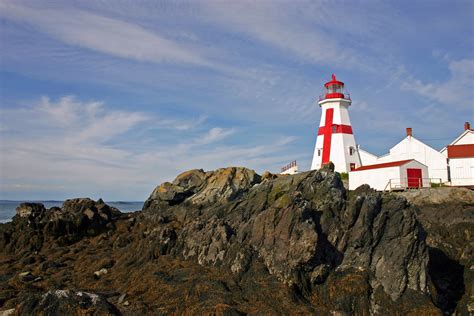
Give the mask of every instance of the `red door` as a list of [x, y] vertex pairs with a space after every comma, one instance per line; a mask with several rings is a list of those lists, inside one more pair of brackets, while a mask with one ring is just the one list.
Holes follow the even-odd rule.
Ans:
[[422, 187], [422, 171], [421, 169], [413, 168], [407, 168], [407, 182], [408, 188], [417, 188]]

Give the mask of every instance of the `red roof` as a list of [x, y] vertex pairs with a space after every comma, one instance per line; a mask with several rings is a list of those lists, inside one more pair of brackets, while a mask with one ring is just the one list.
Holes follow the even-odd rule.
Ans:
[[412, 161], [414, 160], [412, 159], [408, 159], [410, 160], [404, 160], [392, 162], [377, 164], [372, 165], [368, 165], [362, 166], [352, 171], [358, 171], [374, 169], [385, 168], [400, 166]]
[[449, 145], [447, 146], [448, 158], [467, 158], [474, 157], [474, 144], [465, 144], [463, 145]]

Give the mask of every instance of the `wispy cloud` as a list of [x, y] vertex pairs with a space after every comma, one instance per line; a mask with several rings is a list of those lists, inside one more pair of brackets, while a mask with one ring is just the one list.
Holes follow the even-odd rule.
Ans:
[[42, 125], [46, 124], [50, 126], [61, 127], [72, 137], [68, 140], [72, 143], [90, 142], [99, 144], [127, 131], [140, 123], [150, 120], [151, 118], [140, 112], [116, 111], [106, 111], [103, 102], [81, 102], [77, 100], [72, 96], [66, 96], [60, 98], [57, 102], [53, 102], [47, 97], [43, 97], [36, 107], [30, 110], [30, 114], [41, 118], [38, 123]]
[[188, 131], [197, 128], [202, 125], [207, 121], [208, 117], [204, 115], [199, 116], [191, 119], [183, 118], [178, 119], [174, 118], [175, 119], [165, 118], [159, 118], [155, 117], [151, 123], [150, 121], [149, 128], [166, 129], [182, 131]]
[[80, 10], [61, 10], [32, 8], [15, 4], [10, 2], [0, 2], [0, 14], [7, 19], [29, 24], [57, 39], [71, 45], [82, 47], [114, 56], [142, 61], [158, 63], [164, 62], [173, 63], [184, 63], [210, 67], [214, 67], [214, 64], [190, 48], [170, 40], [138, 25], [106, 17]]
[[217, 127], [215, 127], [210, 129], [207, 133], [195, 141], [197, 145], [201, 145], [213, 143], [221, 140], [233, 134], [234, 133], [234, 129], [229, 129]]
[[407, 81], [403, 83], [402, 88], [416, 93], [435, 101], [449, 105], [454, 105], [469, 109], [473, 109], [472, 101], [474, 98], [474, 93], [473, 89], [474, 85], [474, 59], [464, 59], [460, 60], [454, 60], [449, 62], [450, 77], [447, 81], [439, 82], [424, 83], [420, 80], [412, 77]]
[[288, 2], [267, 2], [263, 1], [257, 2], [249, 1], [219, 2], [210, 1], [201, 3], [209, 13], [209, 20], [217, 22], [231, 30], [247, 33], [257, 39], [277, 47], [283, 51], [289, 52], [304, 60], [321, 64], [332, 62], [338, 65], [353, 66], [359, 62], [356, 53], [343, 46], [320, 27], [315, 27], [311, 24], [298, 12], [294, 12], [294, 7]]
[[[0, 182], [0, 192], [7, 190], [44, 191], [35, 189], [39, 186], [56, 187], [58, 192], [63, 190], [77, 194], [95, 195], [104, 192], [116, 198], [144, 198], [150, 189], [159, 182], [171, 179], [183, 170], [199, 167], [212, 169], [241, 163], [254, 168], [270, 168], [288, 158], [283, 149], [295, 139], [290, 137], [267, 144], [254, 146], [247, 144], [223, 145], [223, 140], [235, 134], [237, 130], [233, 128], [213, 127], [205, 129], [200, 125], [192, 126], [186, 123], [186, 129], [175, 128], [177, 132], [186, 133], [187, 137], [182, 137], [174, 143], [147, 143], [145, 139], [134, 137], [135, 133], [147, 131], [151, 122], [154, 128], [159, 128], [159, 120], [149, 113], [114, 110], [108, 107], [102, 102], [83, 102], [71, 96], [64, 96], [55, 101], [44, 97], [37, 103], [29, 107], [20, 107], [3, 111], [1, 122], [7, 128], [0, 133], [0, 148], [2, 152], [0, 159], [2, 178]], [[122, 133], [137, 140], [137, 146], [126, 146], [119, 137]], [[161, 119], [165, 123], [161, 128], [174, 128], [168, 122], [174, 119]], [[134, 185], [133, 191], [129, 190], [130, 180]], [[205, 117], [197, 120], [201, 124], [205, 121]]]

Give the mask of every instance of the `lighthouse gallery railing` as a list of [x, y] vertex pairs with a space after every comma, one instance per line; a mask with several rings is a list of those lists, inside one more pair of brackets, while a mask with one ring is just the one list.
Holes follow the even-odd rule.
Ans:
[[[351, 100], [350, 94], [348, 93], [344, 93], [344, 99]], [[326, 98], [326, 94], [321, 95], [319, 97], [319, 101], [325, 100]]]

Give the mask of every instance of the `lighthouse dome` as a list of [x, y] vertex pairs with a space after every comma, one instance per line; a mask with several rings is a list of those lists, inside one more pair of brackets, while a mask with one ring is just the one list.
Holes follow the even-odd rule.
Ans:
[[348, 93], [344, 93], [344, 84], [342, 81], [338, 81], [335, 74], [332, 74], [331, 80], [325, 83], [324, 86], [324, 90], [325, 90], [322, 96], [320, 96], [320, 100], [337, 98], [348, 99], [350, 100], [350, 96]]

